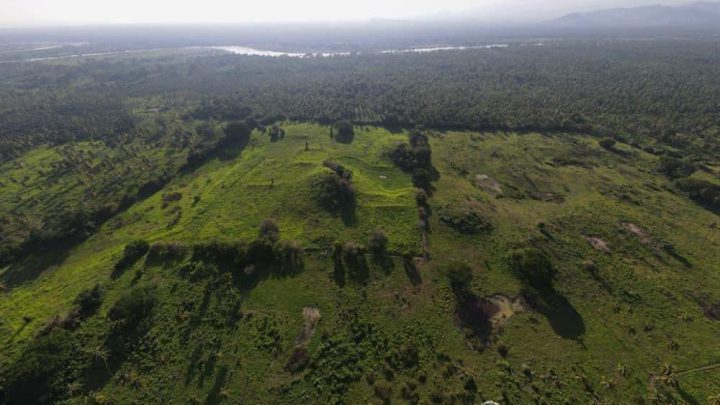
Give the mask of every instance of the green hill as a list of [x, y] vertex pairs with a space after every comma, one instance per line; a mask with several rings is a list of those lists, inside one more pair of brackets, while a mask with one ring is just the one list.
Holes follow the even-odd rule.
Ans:
[[[672, 181], [658, 172], [659, 157], [621, 142], [604, 149], [593, 136], [561, 133], [426, 131], [432, 156], [428, 190], [419, 193], [417, 168], [403, 171], [391, 158], [397, 145], [410, 142], [407, 132], [392, 132], [374, 127], [357, 127], [351, 143], [340, 143], [328, 126], [284, 122], [278, 139], [255, 130], [246, 146], [229, 148], [192, 170], [181, 170], [182, 156], [167, 155], [168, 166], [180, 170], [156, 191], [133, 202], [67, 250], [39, 251], [0, 270], [5, 287], [0, 299], [0, 337], [4, 395], [9, 404], [60, 400], [67, 403], [476, 403], [490, 399], [505, 403], [625, 403], [636, 400], [698, 403], [716, 394], [719, 369], [717, 306], [720, 290], [718, 217], [687, 198]], [[80, 175], [63, 174], [54, 189], [39, 185], [64, 147], [39, 147], [6, 164], [0, 180], [14, 188], [3, 192], [2, 205], [13, 208], [18, 198], [34, 202], [32, 213], [53, 210], [49, 197], [70, 203], [78, 198], [70, 184], [83, 179]], [[349, 183], [354, 203], [325, 206], [317, 184], [327, 178]], [[103, 153], [99, 145], [76, 144], [74, 153]], [[692, 176], [718, 184], [716, 168]], [[280, 233], [260, 232], [260, 223], [272, 218]], [[129, 163], [131, 179], [152, 171]]]

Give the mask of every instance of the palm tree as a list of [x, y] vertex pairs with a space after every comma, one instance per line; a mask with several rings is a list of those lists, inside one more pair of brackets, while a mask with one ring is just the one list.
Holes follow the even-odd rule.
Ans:
[[101, 359], [109, 375], [113, 375], [109, 368], [107, 361], [110, 356], [110, 353], [108, 349], [106, 349], [102, 343], [101, 343], [96, 346], [89, 349], [88, 352], [95, 359]]

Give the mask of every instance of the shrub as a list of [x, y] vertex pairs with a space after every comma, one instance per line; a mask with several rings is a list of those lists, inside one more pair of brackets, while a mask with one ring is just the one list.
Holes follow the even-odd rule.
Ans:
[[367, 264], [365, 260], [365, 254], [366, 250], [364, 245], [353, 242], [346, 242], [343, 246], [342, 254], [345, 263], [351, 272], [351, 276], [356, 279], [362, 281], [366, 279], [368, 275], [367, 272]]
[[406, 172], [411, 172], [415, 165], [415, 155], [412, 149], [408, 144], [403, 143], [397, 145], [391, 152], [390, 150], [389, 156], [393, 163], [397, 166], [402, 170]]
[[480, 213], [471, 210], [459, 211], [451, 211], [445, 210], [439, 217], [441, 222], [463, 234], [475, 234], [492, 231], [494, 227], [490, 220]]
[[231, 143], [235, 144], [244, 145], [248, 143], [250, 138], [251, 130], [249, 126], [245, 123], [240, 121], [236, 121], [227, 125], [224, 129], [225, 137], [224, 143]]
[[130, 243], [126, 245], [123, 251], [123, 255], [116, 265], [115, 268], [116, 271], [123, 270], [132, 266], [141, 258], [146, 254], [149, 248], [149, 242], [142, 240], [138, 240]]
[[317, 203], [323, 207], [331, 211], [336, 211], [346, 209], [354, 208], [355, 202], [355, 194], [352, 185], [348, 179], [341, 178], [332, 172], [325, 171], [313, 179], [311, 186], [313, 196]]
[[423, 147], [429, 145], [429, 138], [424, 134], [418, 130], [414, 130], [409, 132], [408, 136], [410, 145], [414, 148]]
[[385, 403], [389, 403], [392, 397], [392, 386], [389, 382], [382, 380], [375, 382], [374, 386], [374, 390], [375, 396], [382, 400]]
[[352, 172], [348, 169], [341, 165], [337, 163], [332, 161], [327, 160], [323, 162], [323, 166], [333, 171], [341, 178], [349, 180], [352, 178]]
[[241, 262], [245, 257], [245, 251], [243, 245], [236, 243], [227, 243], [214, 240], [204, 243], [198, 244], [193, 247], [193, 259], [196, 260], [210, 262], [223, 262], [229, 264], [236, 264]]
[[417, 205], [419, 206], [423, 206], [427, 205], [428, 199], [429, 198], [427, 192], [423, 189], [418, 187], [415, 191], [415, 200]]
[[720, 212], [720, 186], [704, 180], [694, 179], [687, 178], [676, 181], [676, 184], [679, 189], [688, 194], [688, 197], [705, 208], [716, 212]]
[[354, 128], [352, 123], [346, 120], [342, 120], [336, 122], [334, 126], [336, 133], [335, 139], [339, 142], [344, 143], [351, 143], [354, 138]]
[[272, 219], [269, 218], [262, 221], [259, 228], [259, 234], [260, 238], [263, 238], [276, 243], [279, 239], [280, 230], [278, 224]]
[[151, 244], [148, 252], [148, 256], [150, 260], [173, 261], [177, 261], [183, 258], [186, 253], [186, 247], [182, 243], [176, 242], [159, 242]]
[[616, 140], [612, 138], [606, 137], [607, 138], [603, 138], [598, 141], [598, 144], [605, 149], [609, 150], [613, 148], [616, 143]]
[[154, 286], [146, 285], [148, 286], [136, 287], [122, 295], [110, 309], [108, 313], [108, 319], [113, 322], [115, 327], [124, 328], [129, 327], [133, 327], [150, 315], [157, 302], [156, 289]]
[[301, 268], [303, 264], [303, 249], [299, 242], [295, 241], [282, 241], [277, 249], [278, 257], [282, 271], [293, 271]]
[[692, 175], [696, 170], [695, 166], [682, 160], [670, 157], [661, 157], [658, 164], [657, 171], [672, 179], [676, 179]]
[[535, 248], [528, 248], [524, 249], [517, 249], [511, 252], [509, 256], [509, 263], [511, 268], [519, 277], [523, 279], [531, 285], [536, 288], [544, 289], [552, 287], [552, 281], [555, 274], [555, 270], [552, 264], [542, 251]]
[[76, 305], [81, 317], [86, 317], [95, 313], [102, 303], [104, 295], [104, 289], [97, 283], [93, 288], [84, 290], [75, 298], [74, 303]]
[[7, 378], [4, 391], [5, 397], [3, 403], [12, 404], [26, 404], [53, 403], [60, 399], [65, 390], [66, 386], [63, 375], [68, 365], [74, 358], [75, 342], [72, 333], [62, 328], [55, 328], [46, 334], [37, 336], [28, 346], [17, 361], [9, 367], [6, 374]]
[[424, 168], [415, 168], [412, 173], [412, 181], [414, 186], [421, 188], [426, 190], [430, 188], [431, 178], [430, 172]]
[[310, 358], [309, 353], [306, 347], [302, 346], [297, 346], [293, 351], [285, 366], [285, 370], [293, 373], [297, 373], [301, 371], [306, 367], [309, 362]]
[[368, 247], [370, 251], [377, 255], [384, 254], [386, 251], [388, 243], [388, 237], [382, 229], [378, 228], [372, 233], [369, 239], [368, 243]]
[[255, 240], [248, 245], [247, 256], [246, 254], [245, 262], [253, 264], [267, 264], [272, 263], [275, 259], [275, 251], [273, 242], [264, 238], [260, 238]]
[[447, 267], [447, 276], [451, 287], [455, 293], [464, 293], [469, 291], [473, 276], [472, 268], [466, 264], [461, 262], [451, 262]]

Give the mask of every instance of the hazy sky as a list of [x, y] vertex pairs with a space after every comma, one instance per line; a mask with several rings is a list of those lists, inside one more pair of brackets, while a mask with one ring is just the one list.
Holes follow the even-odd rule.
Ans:
[[107, 23], [160, 22], [170, 23], [187, 22], [243, 22], [298, 21], [363, 20], [374, 18], [408, 18], [440, 15], [453, 16], [476, 16], [482, 19], [523, 20], [538, 20], [556, 17], [565, 13], [611, 7], [630, 6], [660, 3], [666, 4], [683, 3], [688, 0], [367, 0], [167, 0], [0, 0], [0, 26]]

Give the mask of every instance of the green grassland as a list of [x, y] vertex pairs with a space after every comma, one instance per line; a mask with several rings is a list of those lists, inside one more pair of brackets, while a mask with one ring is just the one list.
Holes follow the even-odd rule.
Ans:
[[[395, 167], [387, 153], [398, 143], [407, 142], [407, 133], [357, 127], [352, 144], [334, 142], [327, 126], [284, 122], [285, 137], [273, 143], [267, 135], [255, 130], [248, 145], [175, 177], [160, 190], [107, 221], [96, 233], [60, 256], [42, 251], [16, 265], [42, 269], [37, 277], [5, 288], [0, 297], [0, 369], [12, 365], [53, 316], [69, 312], [78, 293], [99, 283], [106, 291], [101, 308], [72, 332], [83, 354], [108, 344], [110, 308], [130, 289], [152, 285], [158, 300], [144, 329], [133, 332], [129, 349], [121, 355], [88, 355], [89, 365], [73, 365], [82, 376], [64, 398], [67, 403], [418, 403], [476, 403], [490, 399], [505, 403], [652, 403], [654, 379], [669, 365], [677, 382], [658, 387], [669, 395], [656, 400], [703, 404], [720, 391], [720, 368], [700, 368], [720, 363], [720, 323], [703, 315], [703, 306], [720, 301], [720, 234], [717, 230], [718, 217], [673, 190], [671, 182], [655, 172], [657, 157], [622, 143], [604, 150], [593, 137], [567, 134], [446, 132], [429, 134], [436, 177], [430, 195], [429, 260], [413, 259], [423, 252], [412, 176]], [[279, 224], [281, 240], [296, 240], [305, 248], [303, 270], [288, 274], [264, 273], [252, 283], [237, 282], [240, 269], [218, 262], [218, 273], [234, 277], [192, 277], [183, 273], [183, 266], [194, 260], [189, 253], [175, 261], [158, 261], [146, 256], [119, 274], [113, 270], [126, 245], [135, 240], [177, 243], [187, 247], [213, 240], [249, 243], [258, 236], [258, 224], [271, 217]], [[519, 297], [526, 288], [508, 267], [508, 254], [515, 248], [535, 247], [547, 255], [556, 269], [554, 308], [534, 309], [527, 305], [503, 321], [482, 346], [458, 320], [455, 298], [446, 277], [446, 265], [459, 260], [473, 267], [472, 293], [479, 297]], [[44, 187], [54, 162], [63, 159], [63, 148], [44, 147], [32, 150], [3, 170], [3, 179], [12, 177], [0, 200], [3, 210], [31, 201], [44, 201], [42, 210], [52, 210], [51, 201], [72, 201], [83, 193], [64, 182]], [[314, 202], [310, 185], [328, 159], [350, 169], [358, 204], [351, 219], [327, 211]], [[387, 257], [368, 257], [368, 279], [339, 281], [331, 252], [336, 241], [365, 243], [377, 227], [390, 239]], [[441, 218], [463, 211], [475, 212], [492, 222], [493, 230], [468, 236], [447, 225]], [[310, 363], [298, 372], [285, 367], [298, 346], [306, 347]], [[73, 144], [74, 155], [92, 153], [97, 162], [107, 159], [101, 144]], [[316, 329], [303, 338], [305, 308], [320, 310]], [[228, 323], [227, 310], [238, 302], [240, 318]], [[148, 161], [163, 161], [157, 149], [144, 152]], [[695, 174], [717, 182], [715, 173]], [[588, 238], [603, 242], [605, 247], [593, 247]], [[144, 166], [130, 165], [142, 176]]]

